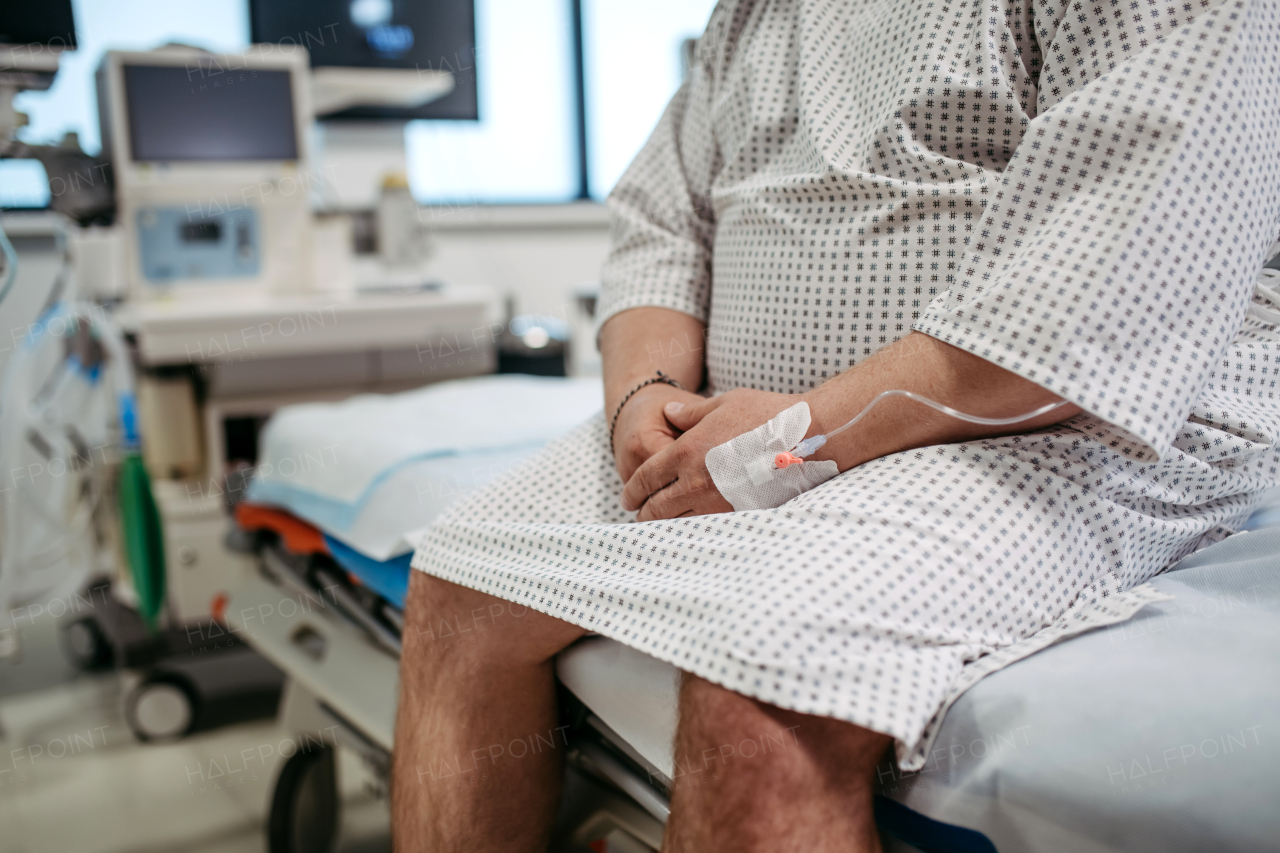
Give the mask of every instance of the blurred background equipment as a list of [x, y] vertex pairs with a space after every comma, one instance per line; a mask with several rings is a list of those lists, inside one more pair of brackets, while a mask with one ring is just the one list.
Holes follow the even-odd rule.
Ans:
[[543, 376], [568, 376], [568, 354], [571, 330], [569, 322], [563, 317], [540, 315], [514, 315], [514, 301], [508, 299], [505, 329], [500, 339], [498, 358], [498, 373], [518, 373]]
[[51, 0], [38, 4], [8, 4], [0, 20], [0, 138], [9, 139], [27, 118], [14, 110], [13, 99], [19, 92], [29, 90], [47, 90], [52, 84], [62, 52], [76, 48], [74, 17], [70, 0]]
[[[71, 662], [88, 670], [113, 665], [138, 673], [125, 706], [128, 725], [142, 741], [171, 738], [276, 710], [282, 675], [221, 628], [226, 594], [248, 562], [222, 545], [230, 527], [229, 474], [243, 487], [242, 466], [254, 464], [257, 426], [281, 403], [413, 384], [492, 369], [494, 343], [472, 345], [466, 359], [434, 358], [433, 336], [456, 339], [489, 327], [489, 297], [480, 290], [431, 288], [365, 293], [354, 279], [347, 220], [313, 216], [317, 193], [309, 162], [311, 76], [305, 49], [280, 44], [228, 55], [172, 43], [150, 51], [104, 51], [96, 75], [102, 157], [80, 153], [73, 132], [55, 147], [12, 139], [26, 118], [11, 109], [17, 91], [50, 88], [67, 45], [77, 45], [70, 4], [52, 4], [46, 20], [0, 20], [8, 38], [41, 40], [9, 51], [14, 63], [4, 77], [5, 163], [39, 170], [42, 184], [17, 193], [19, 204], [52, 210], [5, 213], [6, 249], [0, 313], [14, 345], [0, 347], [5, 369], [0, 410], [0, 453], [14, 487], [4, 496], [0, 604], [25, 608], [65, 596], [97, 602], [90, 612], [64, 621], [62, 645]], [[402, 274], [420, 283], [423, 234], [410, 228], [392, 259]], [[4, 654], [18, 658], [20, 632], [0, 624]], [[399, 204], [388, 212], [417, 219], [402, 178]], [[418, 102], [438, 96], [452, 85], [442, 71]], [[317, 252], [328, 278], [317, 295], [312, 254]], [[365, 262], [376, 283], [384, 263]], [[333, 239], [316, 248], [312, 233]], [[427, 371], [421, 349], [433, 352]]]
[[[50, 0], [37, 4], [11, 4], [0, 19], [0, 157], [26, 160], [38, 165], [48, 180], [50, 207], [82, 223], [98, 221], [110, 215], [113, 204], [103, 161], [82, 152], [76, 132], [67, 132], [57, 144], [28, 144], [15, 138], [17, 131], [27, 123], [27, 116], [14, 108], [14, 98], [23, 91], [46, 91], [53, 83], [63, 54], [77, 47], [71, 0]], [[42, 188], [35, 188], [38, 197]]]
[[146, 53], [108, 51], [97, 72], [104, 157], [112, 166], [131, 292], [140, 299], [179, 290], [184, 298], [210, 297], [221, 299], [236, 293], [304, 291], [310, 283], [311, 207], [306, 170], [310, 114], [305, 52], [281, 49], [270, 54], [216, 55], [189, 48], [168, 48]]
[[[5, 473], [0, 492], [0, 658], [19, 656], [19, 632], [12, 630], [13, 613], [33, 603], [70, 595], [106, 566], [112, 542], [106, 524], [113, 517], [106, 505], [122, 442], [123, 423], [131, 417], [132, 384], [128, 360], [118, 329], [96, 306], [60, 300], [42, 314], [19, 341], [0, 378], [0, 469]], [[17, 278], [18, 256], [0, 229], [5, 265], [0, 301]]]

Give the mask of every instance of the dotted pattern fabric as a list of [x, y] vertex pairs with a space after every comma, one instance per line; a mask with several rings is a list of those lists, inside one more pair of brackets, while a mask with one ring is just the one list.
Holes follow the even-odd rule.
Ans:
[[1275, 335], [1241, 329], [1267, 249], [1280, 231], [1278, 0], [1010, 0], [987, 3], [922, 0], [743, 2], [720, 3], [700, 43], [696, 69], [611, 197], [615, 248], [605, 269], [600, 321], [638, 305], [671, 307], [709, 322], [706, 359], [711, 392], [740, 387], [803, 393], [916, 328], [969, 350], [1076, 401], [1088, 414], [1033, 435], [909, 451], [854, 468], [776, 509], [636, 524], [618, 503], [621, 488], [600, 417], [446, 513], [417, 549], [414, 567], [557, 615], [767, 703], [853, 722], [895, 736], [904, 768], [921, 767], [942, 712], [975, 679], [1074, 631], [1126, 617], [1154, 595], [1144, 582], [1196, 547], [1230, 533], [1278, 477], [1280, 426]]

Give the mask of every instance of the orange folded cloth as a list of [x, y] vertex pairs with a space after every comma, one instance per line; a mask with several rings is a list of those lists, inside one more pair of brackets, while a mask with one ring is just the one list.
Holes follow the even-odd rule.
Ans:
[[241, 502], [236, 506], [235, 517], [237, 524], [243, 529], [251, 531], [266, 529], [279, 534], [288, 550], [297, 554], [330, 553], [320, 530], [283, 510], [266, 505]]

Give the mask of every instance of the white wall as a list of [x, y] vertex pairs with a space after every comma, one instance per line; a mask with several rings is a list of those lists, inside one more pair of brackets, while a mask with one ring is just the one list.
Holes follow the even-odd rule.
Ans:
[[422, 211], [422, 220], [430, 230], [432, 272], [448, 283], [485, 285], [501, 295], [515, 296], [517, 313], [537, 313], [565, 317], [576, 291], [587, 285], [595, 286], [609, 247], [608, 223], [602, 204], [577, 203], [567, 205], [514, 207], [428, 208]]

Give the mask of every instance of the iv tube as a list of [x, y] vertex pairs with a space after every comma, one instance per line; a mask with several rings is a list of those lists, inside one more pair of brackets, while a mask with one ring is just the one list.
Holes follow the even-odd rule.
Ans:
[[926, 405], [942, 413], [958, 419], [978, 424], [996, 426], [1013, 424], [1034, 418], [1067, 404], [1067, 399], [1045, 405], [1025, 414], [1007, 418], [986, 418], [967, 414], [910, 391], [900, 390], [887, 390], [878, 395], [860, 412], [845, 424], [825, 435], [816, 435], [801, 441], [791, 453], [796, 457], [805, 457], [811, 455], [824, 445], [828, 439], [852, 427], [865, 416], [882, 400], [894, 396], [904, 397]]

